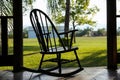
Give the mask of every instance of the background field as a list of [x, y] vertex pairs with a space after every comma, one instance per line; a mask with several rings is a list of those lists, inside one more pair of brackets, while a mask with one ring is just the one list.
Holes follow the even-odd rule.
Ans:
[[[79, 56], [81, 63], [82, 66], [85, 67], [90, 67], [105, 66], [107, 65], [107, 38], [105, 37], [76, 37], [76, 44], [75, 42], [74, 46], [78, 46], [79, 47], [79, 51], [78, 49], [77, 52]], [[37, 40], [38, 39], [24, 39], [23, 42], [23, 46], [24, 60], [23, 60], [24, 62], [24, 66], [27, 67], [34, 68], [38, 66], [40, 58], [41, 58], [41, 54], [39, 54], [39, 46]], [[67, 53], [62, 56], [64, 58], [74, 59], [74, 55], [71, 53]], [[42, 67], [48, 67], [56, 65], [57, 64], [51, 63], [44, 63], [44, 66]], [[117, 47], [119, 52], [120, 48], [120, 37], [117, 37], [118, 41], [117, 39], [117, 45], [118, 43]], [[11, 54], [12, 52], [12, 47], [11, 49], [12, 45], [11, 46], [12, 42], [11, 41], [13, 40], [10, 40], [9, 44], [10, 50], [9, 48]], [[54, 55], [49, 55], [44, 57], [47, 59], [51, 57], [51, 56], [54, 57], [56, 56]], [[72, 65], [75, 63], [70, 63], [72, 64], [64, 65], [64, 67], [67, 67]], [[25, 55], [27, 54], [31, 54], [29, 53], [34, 53], [31, 55]], [[76, 65], [72, 66], [75, 67], [76, 67]]]
[[[79, 48], [79, 50], [77, 52], [79, 56], [81, 63], [82, 66], [90, 66], [88, 67], [93, 66], [91, 67], [96, 66], [106, 66], [107, 58], [106, 59], [107, 51], [106, 46], [107, 46], [106, 44], [107, 40], [106, 42], [106, 37], [77, 37], [76, 40], [76, 44], [75, 42], [74, 46], [78, 46]], [[36, 39], [24, 39], [24, 54], [27, 54], [35, 52], [39, 52], [39, 47]], [[37, 54], [26, 56], [24, 56], [24, 66], [30, 67], [34, 67], [32, 66], [36, 67], [35, 65], [36, 65], [40, 64], [38, 63], [41, 56], [39, 53]], [[75, 56], [71, 53], [69, 53], [62, 56], [64, 57], [62, 58], [66, 57], [70, 59], [73, 59], [74, 57]], [[55, 64], [49, 63], [45, 63], [44, 65], [45, 67], [49, 67], [51, 65], [49, 64], [55, 65]], [[50, 55], [45, 57], [48, 58], [52, 56], [54, 57], [54, 55]], [[65, 67], [68, 66], [72, 65], [70, 63], [69, 65], [65, 65]], [[76, 66], [75, 64], [74, 67]], [[32, 65], [33, 63], [34, 65]]]

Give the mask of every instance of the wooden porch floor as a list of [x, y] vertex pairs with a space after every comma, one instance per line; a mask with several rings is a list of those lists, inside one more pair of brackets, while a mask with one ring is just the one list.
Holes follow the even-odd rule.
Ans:
[[[84, 70], [77, 74], [71, 77], [64, 78], [62, 77], [55, 77], [42, 74], [33, 73], [29, 72], [26, 71], [17, 73], [13, 73], [9, 71], [0, 71], [0, 80], [120, 80], [120, 69], [119, 69], [115, 71], [108, 70], [104, 67], [85, 67]], [[69, 68], [68, 70], [70, 70]]]

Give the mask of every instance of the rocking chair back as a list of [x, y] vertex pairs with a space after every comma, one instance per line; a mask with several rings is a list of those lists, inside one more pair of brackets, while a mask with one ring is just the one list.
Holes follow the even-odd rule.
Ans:
[[61, 43], [64, 50], [66, 49], [65, 46], [62, 41], [59, 34], [56, 29], [53, 23], [50, 19], [43, 11], [36, 9], [34, 9], [30, 15], [30, 19], [35, 32], [39, 43], [41, 52], [57, 52], [58, 50], [57, 46], [58, 47], [59, 46], [58, 41]]

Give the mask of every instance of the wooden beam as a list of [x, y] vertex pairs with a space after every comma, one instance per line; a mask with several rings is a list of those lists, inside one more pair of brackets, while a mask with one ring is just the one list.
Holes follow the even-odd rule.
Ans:
[[6, 17], [1, 17], [1, 37], [2, 41], [1, 39], [2, 43], [1, 41], [2, 45], [2, 56], [7, 56], [8, 54], [8, 32], [7, 28], [8, 24], [8, 20], [7, 22], [8, 18]]
[[108, 60], [107, 63], [108, 61], [107, 68], [109, 69], [116, 70], [117, 68], [117, 45], [116, 41], [117, 43], [116, 32], [116, 0], [107, 0], [107, 56]]
[[22, 17], [22, 0], [13, 0], [13, 9], [14, 23], [14, 27], [13, 25], [14, 29], [14, 70], [15, 72], [20, 71], [21, 71], [21, 67], [23, 66], [23, 44], [22, 29], [23, 28], [22, 25], [23, 25], [22, 20], [23, 20]]

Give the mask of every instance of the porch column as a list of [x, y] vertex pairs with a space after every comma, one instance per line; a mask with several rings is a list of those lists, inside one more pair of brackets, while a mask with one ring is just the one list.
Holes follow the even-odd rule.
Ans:
[[107, 64], [108, 62], [107, 67], [109, 69], [116, 70], [117, 68], [117, 44], [116, 29], [116, 0], [107, 0], [107, 60], [108, 58]]
[[22, 25], [23, 27], [22, 19], [23, 21], [22, 16], [22, 0], [13, 0], [13, 9], [14, 23], [14, 27], [13, 25], [14, 31], [14, 61], [15, 59], [14, 64], [14, 71], [17, 72], [15, 71], [20, 71], [21, 70], [21, 66], [23, 66], [23, 45], [22, 30]]

